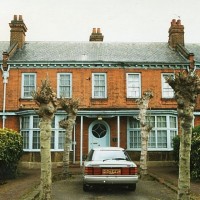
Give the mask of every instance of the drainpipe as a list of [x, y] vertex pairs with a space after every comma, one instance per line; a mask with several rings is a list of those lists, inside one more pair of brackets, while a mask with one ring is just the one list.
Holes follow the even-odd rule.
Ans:
[[8, 80], [10, 67], [8, 64], [8, 67], [3, 67], [3, 65], [1, 65], [1, 69], [3, 74], [2, 73], [4, 87], [3, 94], [3, 115], [2, 117], [3, 121], [2, 125], [3, 123], [3, 129], [5, 128], [6, 112], [5, 113], [6, 109], [6, 85], [8, 82]]

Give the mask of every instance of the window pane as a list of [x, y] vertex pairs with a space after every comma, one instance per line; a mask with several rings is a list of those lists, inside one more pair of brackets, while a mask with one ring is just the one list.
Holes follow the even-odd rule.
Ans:
[[33, 131], [33, 149], [40, 149], [40, 132], [38, 131]]
[[64, 149], [65, 135], [66, 134], [65, 131], [59, 131], [58, 142], [58, 149]]
[[157, 141], [157, 147], [160, 148], [167, 148], [167, 131], [165, 130], [159, 130], [161, 131], [157, 131], [157, 139], [158, 143]]
[[140, 128], [140, 124], [139, 120], [136, 119], [132, 117], [129, 117], [129, 127], [132, 128]]
[[39, 128], [39, 119], [40, 121], [39, 117], [40, 116], [33, 116], [33, 128]]
[[21, 131], [22, 136], [23, 140], [23, 149], [29, 149], [29, 131]]
[[176, 117], [170, 116], [170, 128], [176, 128]]
[[166, 78], [170, 76], [174, 77], [173, 76], [175, 75], [171, 74], [163, 74], [162, 77], [162, 93], [164, 98], [173, 98], [174, 96], [174, 91], [171, 87], [166, 81]]
[[127, 77], [127, 97], [132, 98], [136, 98], [140, 97], [140, 78], [139, 74], [128, 74]]
[[71, 74], [59, 74], [59, 96], [66, 97], [68, 98], [71, 97]]
[[24, 79], [23, 88], [24, 94], [23, 92], [23, 97], [30, 97], [28, 98], [32, 97], [32, 93], [35, 89], [35, 74], [24, 74]]
[[106, 75], [104, 74], [94, 74], [93, 79], [94, 77], [93, 84], [93, 92], [94, 98], [106, 98]]
[[22, 117], [22, 129], [26, 129], [29, 128], [29, 117]]
[[141, 140], [140, 131], [129, 131], [129, 144], [130, 148], [140, 148], [141, 146]]
[[149, 148], [156, 148], [156, 136], [155, 131], [151, 131], [149, 136], [148, 145]]
[[157, 116], [157, 127], [162, 128], [163, 128], [167, 127], [166, 116]]
[[146, 123], [152, 127], [153, 129], [155, 126], [155, 116], [147, 116], [146, 119]]
[[173, 139], [177, 134], [177, 132], [172, 130], [170, 132], [170, 147], [173, 148]]

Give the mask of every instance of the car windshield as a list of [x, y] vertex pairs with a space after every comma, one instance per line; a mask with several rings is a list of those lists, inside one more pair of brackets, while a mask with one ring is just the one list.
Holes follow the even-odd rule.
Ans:
[[130, 160], [129, 156], [128, 155], [125, 151], [113, 150], [96, 150], [98, 151], [94, 151], [92, 157], [92, 159], [90, 160], [96, 161], [100, 161], [115, 160]]

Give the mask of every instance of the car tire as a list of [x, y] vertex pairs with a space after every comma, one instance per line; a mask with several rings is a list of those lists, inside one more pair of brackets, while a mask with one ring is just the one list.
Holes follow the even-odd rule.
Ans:
[[129, 185], [128, 186], [128, 190], [133, 191], [137, 190], [136, 189], [136, 184], [131, 184]]
[[84, 184], [83, 185], [83, 190], [84, 192], [88, 192], [90, 187], [88, 185]]

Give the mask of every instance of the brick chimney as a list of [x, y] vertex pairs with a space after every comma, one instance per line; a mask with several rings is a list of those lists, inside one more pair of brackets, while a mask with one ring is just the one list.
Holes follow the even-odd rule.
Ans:
[[177, 44], [179, 44], [183, 46], [184, 46], [184, 27], [185, 26], [181, 25], [181, 20], [179, 19], [176, 21], [174, 18], [171, 23], [171, 27], [169, 29], [169, 41], [168, 39], [169, 46], [173, 47], [171, 48], [176, 48]]
[[18, 48], [22, 48], [25, 42], [25, 36], [26, 36], [25, 34], [27, 30], [27, 28], [23, 21], [22, 16], [23, 15], [16, 16], [18, 15], [14, 15], [14, 18], [9, 25], [11, 29], [10, 32], [10, 46], [11, 46], [16, 43], [18, 43]]
[[101, 32], [100, 28], [95, 29], [97, 28], [93, 28], [92, 35], [91, 33], [89, 41], [95, 41], [100, 42], [98, 41], [102, 42], [104, 37]]

